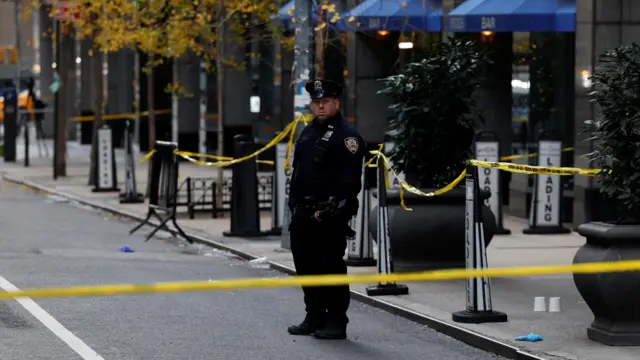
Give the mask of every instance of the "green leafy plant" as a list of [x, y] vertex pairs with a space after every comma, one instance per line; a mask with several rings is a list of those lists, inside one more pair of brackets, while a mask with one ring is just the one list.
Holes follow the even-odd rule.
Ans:
[[629, 46], [622, 46], [605, 52], [599, 58], [599, 64], [591, 78], [593, 87], [590, 93], [591, 101], [597, 104], [602, 116], [598, 120], [585, 120], [586, 132], [590, 136], [585, 140], [593, 143], [593, 152], [587, 155], [604, 170], [598, 179], [601, 193], [616, 202], [619, 208], [620, 220], [640, 221], [640, 47], [635, 43]]
[[472, 41], [451, 37], [448, 42], [443, 42], [430, 50], [430, 55], [419, 61], [408, 64], [399, 74], [382, 79], [383, 87], [378, 93], [389, 95], [394, 103], [390, 106], [396, 117], [391, 120], [388, 133], [394, 143], [394, 148], [389, 155], [396, 171], [404, 172], [413, 185], [425, 188], [439, 188], [449, 183], [459, 175], [466, 166], [465, 162], [472, 157], [472, 145], [476, 127], [481, 117], [475, 113], [475, 104], [473, 94], [481, 83], [481, 69], [490, 62], [485, 52]]

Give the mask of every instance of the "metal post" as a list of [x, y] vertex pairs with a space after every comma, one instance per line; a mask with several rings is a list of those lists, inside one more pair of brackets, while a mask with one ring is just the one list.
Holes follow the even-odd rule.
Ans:
[[312, 5], [311, 0], [295, 0], [295, 25], [296, 23], [295, 36], [293, 73], [294, 97], [294, 118], [298, 118], [303, 115], [309, 114], [309, 109], [310, 97], [305, 95], [304, 85], [310, 78], [310, 74], [312, 70], [312, 51], [311, 46], [313, 42], [312, 19]]
[[133, 141], [134, 147], [137, 151], [139, 150], [140, 112], [141, 107], [140, 104], [140, 55], [138, 50], [136, 49], [134, 53], [134, 115], [134, 128]]
[[[22, 112], [20, 110], [19, 101], [20, 91], [21, 65], [20, 56], [21, 58], [20, 41], [19, 11], [19, 0], [16, 0], [14, 4], [14, 18], [15, 28], [16, 70], [15, 77], [16, 101], [16, 121], [19, 125], [21, 121]], [[25, 123], [24, 127], [25, 145], [25, 166], [28, 166], [28, 123]], [[17, 131], [15, 135], [17, 139]]]
[[[207, 79], [208, 75], [206, 66], [205, 62], [200, 61], [199, 86], [200, 90], [199, 119], [199, 140], [198, 138], [199, 146], [199, 153], [203, 154], [207, 154], [207, 126], [206, 122], [207, 110]], [[206, 161], [205, 157], [201, 155], [200, 160], [202, 161]]]
[[[218, 105], [217, 118], [217, 156], [224, 156], [224, 129], [223, 125], [224, 117], [224, 99], [223, 95], [224, 87], [224, 73], [222, 57], [224, 56], [224, 6], [222, 1], [218, 1], [217, 12], [217, 19], [216, 38], [218, 43], [216, 45], [217, 49], [216, 60], [217, 84], [217, 101]], [[223, 195], [224, 169], [223, 167], [217, 167], [217, 181], [216, 208], [221, 210], [223, 205], [222, 200]]]
[[[171, 132], [171, 142], [178, 143], [178, 96], [175, 89], [172, 93], [172, 109]], [[175, 84], [178, 80], [178, 57], [174, 56], [173, 60], [172, 69], [172, 79]]]

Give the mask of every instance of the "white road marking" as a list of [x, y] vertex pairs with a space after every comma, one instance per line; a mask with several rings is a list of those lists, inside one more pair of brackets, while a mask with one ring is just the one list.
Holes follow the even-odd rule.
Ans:
[[[41, 307], [33, 300], [27, 297], [19, 297], [15, 299], [19, 303], [37, 319], [59, 338], [63, 341], [72, 349], [85, 360], [105, 360], [101, 356], [80, 339], [67, 329]], [[0, 275], [0, 288], [6, 291], [18, 291], [19, 289], [5, 278]]]

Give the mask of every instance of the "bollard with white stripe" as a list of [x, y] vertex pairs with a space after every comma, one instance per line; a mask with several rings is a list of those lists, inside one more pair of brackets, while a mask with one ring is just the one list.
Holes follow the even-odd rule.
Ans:
[[94, 173], [94, 187], [91, 192], [119, 192], [117, 177], [117, 172], [115, 158], [115, 153], [113, 147], [112, 130], [109, 125], [105, 123], [98, 129], [97, 140], [97, 147], [95, 153], [95, 163], [96, 167]]
[[[389, 274], [393, 273], [393, 265], [390, 244], [389, 224], [385, 180], [385, 165], [383, 159], [378, 159], [378, 174], [377, 178], [378, 186], [378, 211], [377, 228], [378, 262], [378, 274]], [[367, 287], [367, 295], [372, 296], [399, 295], [407, 295], [409, 290], [407, 285], [392, 282], [390, 283], [379, 283], [378, 285]]]
[[[466, 270], [478, 270], [488, 268], [482, 217], [482, 207], [479, 198], [479, 189], [477, 167], [468, 166], [466, 177], [465, 233], [466, 263]], [[452, 320], [461, 323], [484, 323], [507, 322], [507, 314], [492, 310], [490, 283], [490, 279], [484, 275], [483, 277], [468, 278], [466, 284], [466, 309], [452, 314]]]
[[363, 161], [363, 170], [361, 178], [362, 184], [362, 188], [358, 196], [359, 205], [357, 214], [353, 222], [356, 234], [354, 238], [348, 239], [348, 246], [346, 264], [349, 266], [373, 266], [377, 264], [373, 253], [373, 241], [368, 229], [370, 206], [370, 191], [367, 179], [367, 174], [366, 157]]
[[[502, 199], [500, 169], [495, 168], [481, 168], [478, 175], [479, 186], [492, 194], [487, 200], [487, 204], [493, 213], [496, 219], [496, 229], [494, 234], [499, 235], [506, 235], [511, 234], [511, 230], [503, 228], [503, 218]], [[477, 160], [489, 162], [499, 162], [500, 158], [500, 153], [499, 140], [497, 134], [491, 131], [482, 131], [476, 134], [475, 143], [475, 155]]]
[[[387, 164], [388, 168], [393, 168], [393, 162], [390, 158], [390, 153], [395, 146], [394, 142], [391, 139], [390, 135], [385, 135], [383, 149], [384, 154], [387, 158]], [[389, 171], [387, 175], [388, 182], [391, 189], [398, 189], [400, 186], [399, 180], [406, 181], [404, 173], [397, 173], [397, 178], [393, 176], [393, 174]]]
[[[556, 175], [538, 174], [535, 177], [530, 210], [529, 227], [523, 230], [523, 234], [563, 234], [570, 233], [571, 230], [563, 226], [562, 215], [562, 202], [563, 198], [561, 176]], [[561, 135], [554, 132], [546, 131], [540, 134], [538, 145], [538, 165], [545, 167], [561, 167], [562, 147]]]

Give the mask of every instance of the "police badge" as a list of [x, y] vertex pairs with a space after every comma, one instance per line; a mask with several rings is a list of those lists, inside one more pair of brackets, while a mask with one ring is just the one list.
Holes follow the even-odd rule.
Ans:
[[347, 148], [350, 152], [354, 154], [358, 151], [359, 145], [358, 140], [354, 137], [349, 137], [344, 139], [344, 142]]
[[314, 91], [316, 92], [315, 96], [319, 98], [323, 97], [324, 96], [324, 92], [322, 83], [320, 80], [316, 80], [314, 84]]

